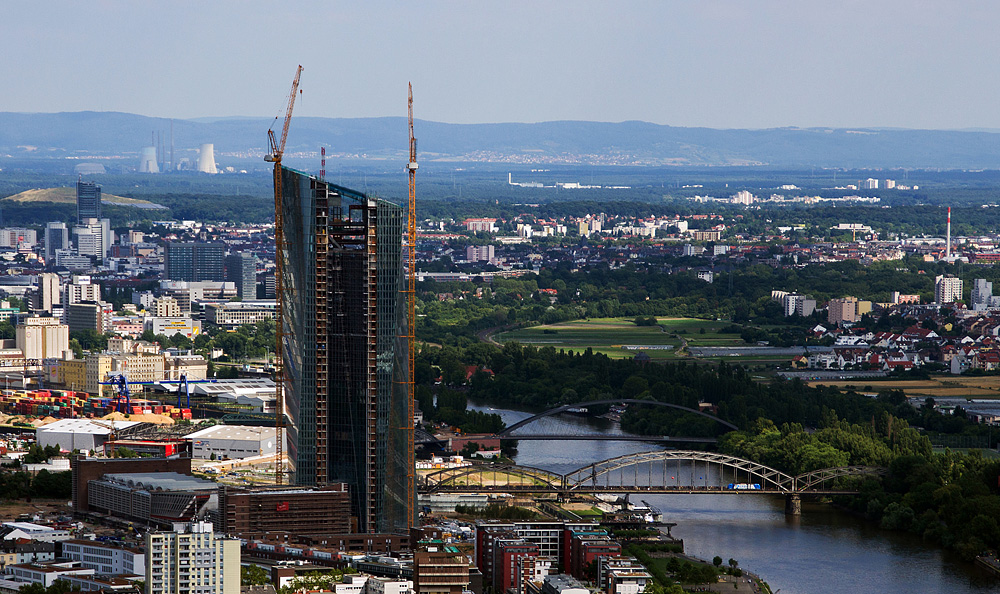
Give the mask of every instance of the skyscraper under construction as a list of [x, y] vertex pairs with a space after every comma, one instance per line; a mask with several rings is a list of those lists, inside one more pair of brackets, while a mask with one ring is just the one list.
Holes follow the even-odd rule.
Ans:
[[404, 532], [414, 523], [414, 510], [409, 508], [408, 494], [414, 487], [407, 464], [409, 423], [405, 292], [401, 252], [406, 213], [402, 207], [284, 167], [281, 175], [284, 246], [279, 245], [277, 257], [283, 258], [281, 286], [286, 409], [293, 422], [288, 431], [289, 455], [294, 464], [295, 481], [303, 486], [347, 482], [358, 531], [374, 533]]

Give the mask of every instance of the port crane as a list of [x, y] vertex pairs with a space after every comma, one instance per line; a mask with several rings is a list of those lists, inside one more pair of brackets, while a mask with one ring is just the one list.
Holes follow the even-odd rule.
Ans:
[[282, 184], [282, 160], [291, 118], [303, 68], [300, 64], [296, 70], [288, 100], [280, 140], [276, 139], [273, 125], [268, 131], [269, 152], [263, 159], [274, 164], [273, 175], [275, 211], [275, 258], [276, 266], [275, 277], [276, 299], [276, 321], [275, 386], [276, 391], [275, 410], [276, 446], [275, 483], [281, 486], [284, 476], [284, 436], [285, 424], [284, 385], [287, 380], [283, 363], [283, 345], [284, 341], [283, 306], [284, 290], [283, 275], [286, 244], [283, 227]]

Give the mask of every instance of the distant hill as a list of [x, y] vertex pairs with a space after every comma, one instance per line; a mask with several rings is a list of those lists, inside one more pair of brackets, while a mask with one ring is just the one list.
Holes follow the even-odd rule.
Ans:
[[[9, 196], [0, 200], [25, 203], [36, 202], [43, 202], [65, 204], [76, 204], [76, 188], [62, 188], [33, 189]], [[102, 203], [126, 206], [155, 207], [160, 206], [148, 201], [118, 196], [102, 192]]]
[[[785, 128], [754, 130], [673, 127], [635, 121], [616, 123], [565, 121], [534, 123], [458, 124], [418, 121], [416, 125], [421, 161], [478, 161], [549, 164], [570, 163], [701, 166], [764, 165], [774, 167], [1000, 169], [1000, 133], [993, 131], [951, 131], [884, 129]], [[137, 156], [140, 148], [150, 143], [150, 131], [158, 131], [163, 145], [168, 149], [171, 120], [114, 112], [72, 112], [47, 114], [0, 113], [0, 167], [4, 158], [110, 156]], [[405, 117], [357, 119], [295, 118], [285, 154], [314, 153], [323, 145], [331, 155], [365, 158], [405, 158], [407, 135]], [[201, 120], [173, 120], [174, 145], [178, 154], [191, 154], [201, 143], [214, 143], [217, 161], [258, 160], [266, 146], [266, 131], [273, 121], [263, 118], [202, 118]]]

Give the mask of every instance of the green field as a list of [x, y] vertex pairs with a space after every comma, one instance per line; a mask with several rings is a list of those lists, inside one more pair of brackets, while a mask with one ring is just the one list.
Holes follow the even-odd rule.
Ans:
[[[540, 347], [545, 346], [576, 352], [581, 352], [588, 348], [613, 358], [631, 358], [643, 351], [655, 360], [674, 359], [685, 355], [678, 355], [677, 349], [685, 341], [692, 346], [728, 346], [742, 344], [739, 335], [717, 333], [729, 322], [682, 318], [658, 318], [658, 326], [636, 326], [630, 318], [596, 318], [583, 320], [531, 327], [497, 334], [495, 340], [502, 343], [515, 341]], [[624, 349], [623, 345], [666, 346], [672, 348], [634, 350]]]

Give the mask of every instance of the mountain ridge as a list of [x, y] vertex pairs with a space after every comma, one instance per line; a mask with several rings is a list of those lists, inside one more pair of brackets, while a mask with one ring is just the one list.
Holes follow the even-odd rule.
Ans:
[[[1000, 169], [1000, 132], [982, 130], [930, 130], [886, 128], [789, 127], [761, 129], [723, 129], [673, 126], [640, 121], [602, 122], [567, 120], [531, 123], [456, 124], [419, 120], [415, 124], [422, 160], [471, 161], [550, 164], [667, 165], [711, 166], [754, 165], [784, 167]], [[150, 117], [125, 112], [86, 112], [32, 113], [0, 112], [0, 158], [131, 156], [150, 143], [150, 131], [160, 132], [160, 142], [168, 149], [171, 121], [176, 150], [191, 152], [203, 143], [214, 143], [217, 160], [259, 159], [266, 147], [266, 131], [274, 119], [238, 116], [187, 120]], [[366, 158], [405, 155], [407, 132], [405, 117], [388, 116], [368, 118], [295, 117], [285, 153], [313, 153], [325, 145], [331, 157]]]

